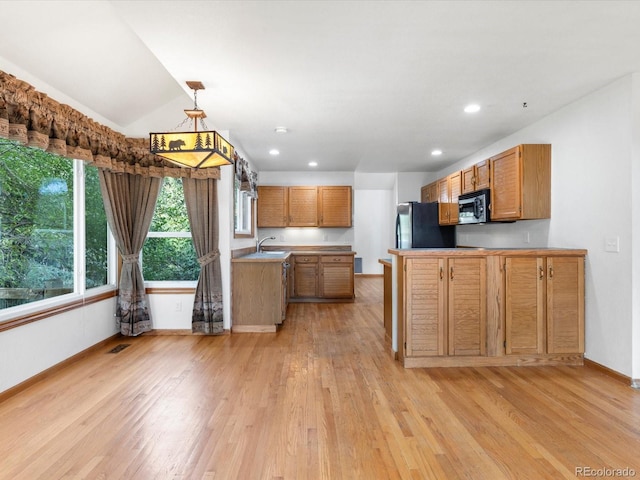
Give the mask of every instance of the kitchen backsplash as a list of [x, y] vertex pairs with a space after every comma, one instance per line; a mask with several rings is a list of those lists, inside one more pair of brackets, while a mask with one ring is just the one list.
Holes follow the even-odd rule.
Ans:
[[350, 245], [354, 244], [354, 228], [309, 228], [311, 227], [297, 228], [290, 227], [288, 228], [260, 228], [257, 235], [260, 239], [271, 236], [275, 236], [276, 240], [267, 240], [264, 245], [276, 245], [280, 244], [287, 245]]

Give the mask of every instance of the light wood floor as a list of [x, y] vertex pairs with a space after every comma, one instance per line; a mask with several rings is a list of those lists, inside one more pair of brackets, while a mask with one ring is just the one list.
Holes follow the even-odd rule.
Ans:
[[[382, 279], [358, 277], [356, 304], [291, 304], [285, 326], [276, 334], [236, 334], [219, 337], [187, 336], [152, 336], [120, 339], [0, 403], [0, 479], [9, 479], [314, 479], [545, 479], [576, 478], [576, 468], [631, 468], [640, 477], [640, 392], [589, 367], [544, 367], [425, 369], [404, 369], [390, 358], [382, 328]], [[117, 344], [131, 344], [119, 353], [106, 353]]]

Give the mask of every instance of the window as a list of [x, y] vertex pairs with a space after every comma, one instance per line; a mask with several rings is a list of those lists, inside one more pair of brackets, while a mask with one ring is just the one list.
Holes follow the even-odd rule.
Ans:
[[165, 177], [163, 183], [147, 238], [142, 251], [142, 268], [145, 281], [153, 282], [158, 281], [197, 281], [200, 268], [192, 241], [184, 197], [181, 179]]
[[253, 237], [253, 199], [249, 192], [240, 189], [241, 182], [235, 177], [234, 184], [234, 237]]
[[5, 309], [66, 294], [83, 294], [86, 289], [110, 284], [108, 249], [110, 239], [99, 187], [97, 168], [84, 166], [84, 162], [51, 154], [35, 148], [25, 147], [15, 142], [0, 138], [0, 309]]

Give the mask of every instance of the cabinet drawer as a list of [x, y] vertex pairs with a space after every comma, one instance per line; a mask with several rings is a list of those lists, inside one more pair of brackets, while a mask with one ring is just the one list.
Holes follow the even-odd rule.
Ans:
[[295, 255], [295, 262], [298, 263], [318, 263], [318, 256], [311, 256], [303, 255], [305, 256]]
[[343, 263], [347, 264], [349, 263], [353, 263], [353, 256], [351, 255], [323, 255], [321, 258], [321, 262], [324, 263]]

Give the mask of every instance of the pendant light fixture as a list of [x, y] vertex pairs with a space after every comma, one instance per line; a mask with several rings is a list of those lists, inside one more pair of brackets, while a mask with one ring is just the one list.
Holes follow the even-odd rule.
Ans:
[[[194, 91], [194, 108], [184, 110], [187, 117], [176, 129], [183, 127], [188, 122], [193, 131], [183, 132], [178, 131], [150, 133], [150, 152], [180, 166], [199, 169], [233, 164], [234, 147], [218, 133], [212, 130], [208, 130], [204, 122], [206, 115], [204, 111], [198, 108], [197, 101], [197, 91], [206, 88], [200, 81], [187, 81], [187, 86]], [[197, 129], [200, 124], [201, 130]]]

